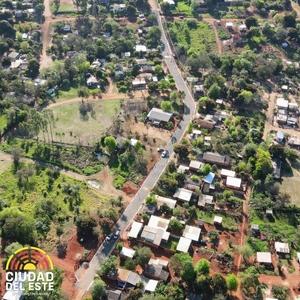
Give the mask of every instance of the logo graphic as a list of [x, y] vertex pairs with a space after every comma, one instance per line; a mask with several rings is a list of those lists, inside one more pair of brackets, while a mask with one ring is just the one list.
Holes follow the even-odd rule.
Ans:
[[54, 282], [53, 263], [47, 253], [41, 249], [36, 247], [25, 247], [18, 250], [12, 255], [9, 258], [6, 264], [6, 291], [9, 292], [13, 291], [23, 295], [47, 295], [49, 292], [54, 290]]
[[12, 255], [10, 257], [7, 262], [6, 267], [6, 271], [37, 271], [35, 270], [46, 271], [53, 270], [53, 265], [52, 261], [45, 251], [36, 247], [25, 247], [18, 250]]

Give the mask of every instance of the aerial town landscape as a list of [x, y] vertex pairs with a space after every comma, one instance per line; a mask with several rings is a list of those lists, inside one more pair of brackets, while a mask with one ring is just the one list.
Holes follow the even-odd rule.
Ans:
[[[152, 300], [300, 300], [300, 1], [290, 0], [0, 0], [0, 298], [6, 300], [61, 300], [65, 299]], [[42, 291], [27, 278], [24, 282], [17, 276], [12, 281], [18, 288], [9, 288], [7, 273], [12, 271], [26, 273], [51, 271], [53, 287]], [[20, 256], [28, 248], [28, 257]]]

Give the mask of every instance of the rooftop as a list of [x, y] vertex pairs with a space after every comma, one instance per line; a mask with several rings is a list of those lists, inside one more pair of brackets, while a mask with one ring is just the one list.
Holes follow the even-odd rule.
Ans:
[[131, 229], [128, 235], [128, 237], [134, 238], [138, 238], [137, 237], [141, 231], [142, 227], [143, 229], [143, 224], [138, 222], [136, 222], [134, 221], [131, 226]]
[[195, 160], [191, 160], [189, 166], [190, 169], [194, 169], [199, 170], [203, 165], [203, 163], [199, 161]]
[[152, 108], [148, 114], [147, 117], [148, 119], [153, 120], [165, 122], [169, 122], [173, 114], [171, 113], [166, 112], [158, 108]]
[[235, 177], [236, 173], [236, 172], [231, 170], [225, 169], [221, 169], [221, 176], [228, 177], [228, 176], [231, 177]]
[[236, 188], [240, 188], [241, 186], [242, 181], [241, 178], [231, 177], [228, 176], [226, 179], [226, 186]]
[[176, 250], [181, 252], [188, 253], [190, 246], [192, 241], [189, 239], [184, 237], [180, 237]]
[[174, 198], [177, 198], [183, 201], [189, 202], [191, 199], [193, 192], [189, 190], [183, 188], [179, 188], [174, 195]]
[[158, 196], [156, 196], [157, 206], [159, 208], [163, 205], [165, 205], [172, 209], [174, 209], [176, 205], [177, 201], [169, 198]]
[[212, 184], [214, 180], [215, 176], [215, 174], [211, 172], [209, 172], [209, 174], [205, 176], [204, 180], [203, 178], [204, 182], [205, 182], [209, 184]]
[[132, 248], [122, 247], [122, 249], [120, 253], [121, 255], [126, 257], [133, 258], [135, 253], [135, 250], [131, 249]]
[[223, 219], [221, 216], [215, 216], [214, 219], [214, 223], [216, 223], [221, 224]]
[[168, 230], [167, 229], [169, 225], [170, 220], [169, 219], [165, 219], [157, 216], [152, 215], [150, 218], [149, 223], [148, 221], [148, 226], [158, 228], [160, 228], [164, 230]]
[[197, 240], [198, 242], [200, 237], [201, 231], [201, 229], [197, 227], [193, 226], [186, 225], [183, 233], [183, 237], [184, 237], [197, 242]]
[[265, 263], [270, 264], [272, 263], [272, 259], [271, 254], [270, 252], [257, 252], [256, 257], [257, 262], [260, 263]]
[[289, 247], [288, 243], [276, 242], [275, 243], [275, 249], [277, 253], [283, 253], [287, 254], [290, 253]]

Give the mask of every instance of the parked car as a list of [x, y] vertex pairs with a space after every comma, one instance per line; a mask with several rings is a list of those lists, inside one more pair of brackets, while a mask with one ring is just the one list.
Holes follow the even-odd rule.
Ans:
[[169, 157], [169, 151], [168, 150], [164, 150], [161, 155], [162, 158], [166, 158]]

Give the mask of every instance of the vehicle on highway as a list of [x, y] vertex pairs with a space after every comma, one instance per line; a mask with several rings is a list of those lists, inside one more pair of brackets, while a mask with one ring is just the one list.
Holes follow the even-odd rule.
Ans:
[[168, 150], [164, 150], [161, 155], [162, 158], [167, 158], [169, 155], [169, 151]]

